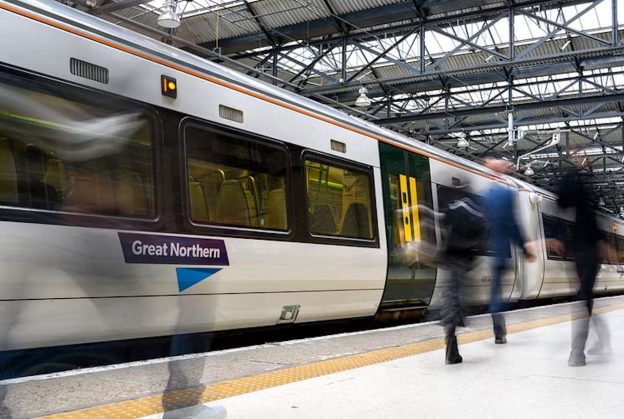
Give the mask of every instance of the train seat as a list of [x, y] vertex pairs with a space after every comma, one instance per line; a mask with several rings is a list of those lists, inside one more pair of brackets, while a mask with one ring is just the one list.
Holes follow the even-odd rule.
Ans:
[[275, 189], [270, 192], [268, 199], [266, 216], [264, 222], [264, 227], [281, 230], [287, 230], [287, 212], [285, 196], [285, 190], [281, 188], [279, 189]]
[[72, 196], [68, 208], [81, 212], [105, 214], [117, 214], [116, 196], [113, 182], [110, 176], [101, 174], [105, 172], [96, 173], [90, 170], [79, 174], [74, 177]]
[[348, 208], [343, 219], [340, 231], [341, 235], [346, 237], [367, 238], [371, 237], [370, 230], [370, 225], [367, 206], [362, 203], [351, 203]]
[[50, 158], [47, 163], [46, 170], [44, 175], [43, 182], [54, 188], [58, 193], [60, 197], [64, 197], [67, 191], [68, 187], [67, 176], [65, 168], [63, 163], [61, 160], [54, 158]]
[[146, 216], [150, 214], [149, 201], [146, 192], [145, 186], [142, 181], [139, 173], [135, 172], [128, 168], [124, 168], [115, 185], [115, 194], [118, 208], [122, 215], [135, 216]]
[[[260, 226], [257, 198], [258, 194], [257, 193], [256, 181], [254, 177], [250, 175], [246, 174], [243, 176], [238, 178], [238, 181], [240, 181], [244, 188], [248, 207], [249, 211], [250, 223], [251, 226]], [[249, 173], [246, 170], [245, 173]]]
[[252, 191], [246, 189], [245, 194], [247, 203], [249, 211], [250, 223], [251, 226], [257, 226], [261, 223], [259, 221], [258, 210], [255, 196]]
[[17, 203], [19, 199], [18, 189], [17, 176], [13, 154], [11, 149], [11, 145], [8, 139], [2, 139], [0, 142], [0, 202], [7, 203]]
[[217, 199], [214, 221], [221, 224], [241, 226], [251, 226], [247, 196], [244, 188], [240, 181], [236, 180], [226, 180], [221, 187]]
[[190, 210], [191, 220], [198, 222], [209, 222], [209, 215], [208, 208], [202, 187], [200, 183], [192, 180], [189, 183], [189, 190]]
[[221, 170], [209, 170], [199, 176], [193, 176], [194, 178], [201, 186], [206, 203], [209, 217], [215, 217], [217, 199], [221, 186], [225, 180], [225, 173]]
[[326, 204], [318, 204], [315, 208], [312, 214], [311, 219], [311, 231], [316, 234], [335, 235], [337, 232], [336, 223], [330, 206]]

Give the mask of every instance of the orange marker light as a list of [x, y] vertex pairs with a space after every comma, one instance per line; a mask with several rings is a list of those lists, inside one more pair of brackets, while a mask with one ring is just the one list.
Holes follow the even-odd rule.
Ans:
[[172, 98], [177, 98], [177, 84], [176, 79], [161, 74], [161, 89], [162, 95]]

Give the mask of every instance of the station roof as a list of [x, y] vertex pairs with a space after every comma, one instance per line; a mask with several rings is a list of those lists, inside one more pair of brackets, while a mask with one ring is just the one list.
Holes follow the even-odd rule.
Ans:
[[[615, 0], [210, 0], [177, 1], [176, 9], [182, 25], [173, 31], [159, 27], [157, 21], [165, 6], [164, 0], [74, 0], [76, 6], [118, 24], [172, 44], [303, 95], [475, 161], [493, 153], [516, 163], [521, 155], [539, 150], [520, 159], [520, 173], [530, 164], [536, 174], [523, 179], [553, 189], [576, 155], [589, 160], [598, 201], [601, 197], [606, 209], [618, 213], [624, 205], [624, 7]], [[372, 103], [368, 107], [354, 106], [362, 88]], [[557, 132], [562, 136], [558, 145], [540, 151]], [[512, 113], [514, 136], [509, 142], [508, 125]], [[468, 139], [469, 148], [456, 147], [460, 137]]]

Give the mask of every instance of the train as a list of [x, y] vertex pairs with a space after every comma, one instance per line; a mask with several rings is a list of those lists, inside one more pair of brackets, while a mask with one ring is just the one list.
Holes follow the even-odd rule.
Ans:
[[[507, 301], [529, 301], [573, 295], [577, 291], [572, 254], [555, 254], [544, 244], [554, 238], [569, 243], [574, 214], [560, 211], [553, 194], [518, 179], [497, 174], [480, 165], [116, 25], [51, 0], [0, 0], [0, 77], [0, 317], [1, 350], [15, 350], [303, 323], [401, 314], [438, 305], [449, 276], [437, 265], [409, 256], [405, 249], [442, 241], [439, 214], [453, 197], [456, 179], [469, 180], [477, 196], [497, 182], [517, 191], [519, 216], [526, 234], [537, 245], [538, 261], [528, 264], [517, 249], [510, 249], [510, 267], [501, 287]], [[596, 283], [596, 292], [608, 294], [624, 291], [624, 224], [616, 218], [601, 214], [600, 223], [611, 245]], [[486, 304], [489, 292], [491, 251], [483, 245], [465, 293], [470, 304]]]

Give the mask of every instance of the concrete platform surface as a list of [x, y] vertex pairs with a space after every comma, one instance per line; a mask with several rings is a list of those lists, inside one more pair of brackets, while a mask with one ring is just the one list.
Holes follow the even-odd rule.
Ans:
[[[624, 414], [624, 310], [601, 315], [610, 326], [612, 345], [610, 353], [597, 356], [588, 355], [586, 367], [569, 367], [567, 363], [570, 345], [571, 331], [570, 323], [566, 322], [510, 335], [508, 345], [496, 345], [489, 339], [463, 345], [459, 348], [465, 363], [445, 366], [443, 349], [391, 361], [349, 370], [242, 395], [207, 404], [212, 410], [183, 409], [164, 417], [180, 417], [277, 418], [374, 418], [522, 417], [567, 418], [584, 417], [621, 418]], [[164, 416], [159, 414], [148, 417], [154, 419]], [[593, 339], [590, 331], [589, 347]]]
[[[569, 371], [566, 363], [570, 341], [570, 313], [579, 313], [583, 308], [578, 302], [506, 312], [510, 344], [496, 347], [491, 340], [491, 317], [487, 315], [470, 317], [467, 328], [460, 330], [461, 351], [466, 363], [458, 366], [446, 366], [441, 350], [444, 345], [442, 328], [436, 323], [425, 323], [200, 354], [1, 381], [2, 410], [17, 418], [41, 416], [82, 418], [105, 417], [136, 417], [165, 414], [166, 418], [183, 417], [289, 417], [395, 416], [448, 415], [471, 412], [466, 408], [486, 406], [478, 400], [491, 403], [499, 399], [501, 408], [508, 405], [530, 406], [548, 403], [547, 390], [573, 391], [575, 386], [589, 389], [587, 395], [603, 392], [592, 387], [602, 382], [606, 390], [617, 386], [608, 377], [623, 377], [618, 351], [624, 339], [617, 330], [624, 326], [620, 313], [624, 308], [624, 296], [596, 299], [596, 311], [612, 322], [614, 356], [610, 359], [590, 359], [591, 363], [580, 372]], [[198, 408], [206, 402], [210, 407], [215, 401], [227, 409], [216, 412]], [[615, 397], [608, 403], [601, 398], [602, 407], [608, 414], [619, 411], [606, 409], [619, 403]], [[438, 410], [444, 400], [448, 401], [446, 410]], [[477, 413], [490, 417], [490, 410]], [[578, 394], [568, 396], [578, 401]], [[492, 414], [499, 411], [492, 405]]]

